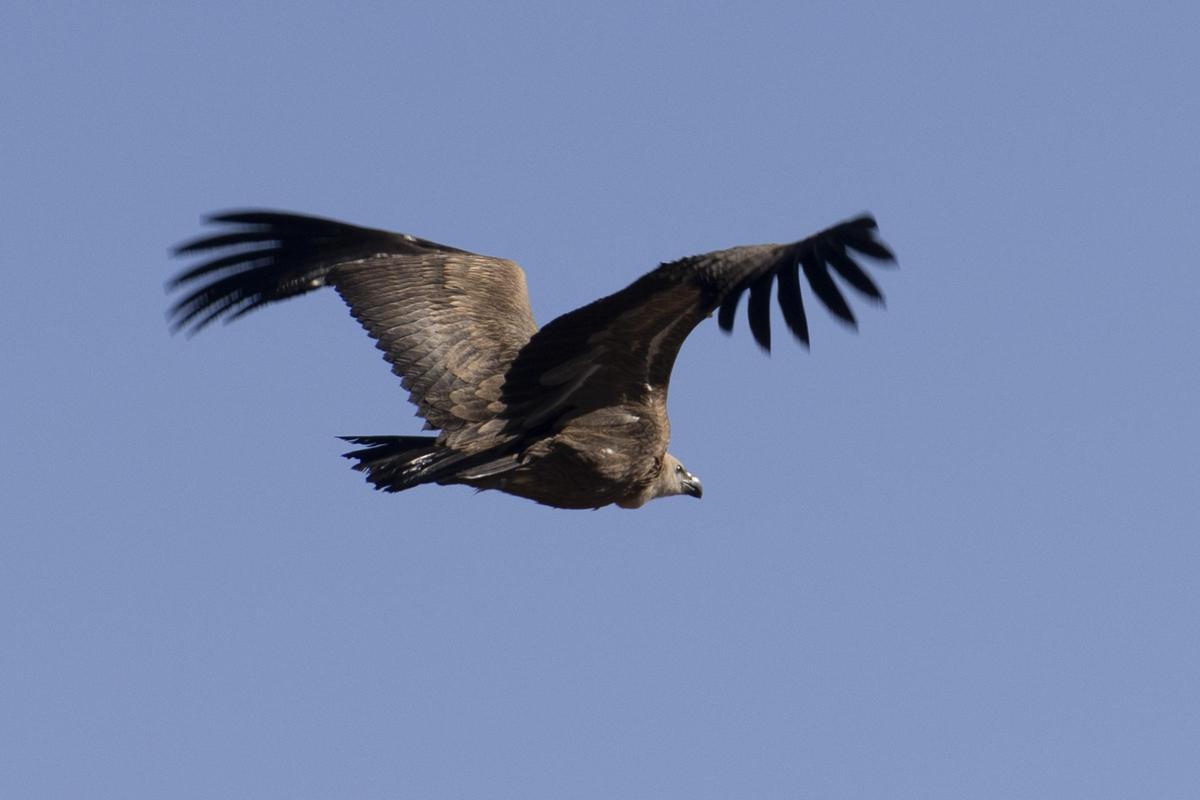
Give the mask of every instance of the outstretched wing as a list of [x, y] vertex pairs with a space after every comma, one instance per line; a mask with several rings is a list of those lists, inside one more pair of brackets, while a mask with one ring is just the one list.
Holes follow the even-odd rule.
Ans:
[[355, 226], [321, 218], [265, 211], [244, 211], [213, 215], [209, 220], [229, 227], [223, 231], [182, 245], [175, 250], [179, 256], [212, 251], [214, 257], [178, 275], [167, 288], [190, 291], [171, 307], [172, 327], [194, 333], [216, 319], [232, 320], [261, 306], [330, 285], [336, 289], [382, 351], [430, 426], [451, 431], [496, 414], [504, 374], [518, 351], [536, 331], [522, 270], [512, 261], [479, 255], [411, 236]]
[[882, 293], [850, 253], [893, 263], [894, 254], [875, 237], [876, 221], [866, 215], [840, 223], [796, 243], [737, 247], [664, 264], [621, 291], [555, 319], [535, 334], [513, 363], [502, 395], [510, 418], [524, 427], [534, 427], [567, 412], [580, 412], [616, 404], [645, 402], [654, 392], [664, 396], [680, 345], [697, 324], [719, 309], [718, 322], [723, 331], [731, 331], [741, 296], [749, 290], [748, 316], [752, 334], [762, 349], [770, 351], [770, 289], [778, 279], [778, 302], [789, 330], [807, 347], [809, 336], [799, 277], [802, 271], [814, 295], [837, 317], [852, 327], [857, 322], [830, 270], [871, 301], [882, 302]]

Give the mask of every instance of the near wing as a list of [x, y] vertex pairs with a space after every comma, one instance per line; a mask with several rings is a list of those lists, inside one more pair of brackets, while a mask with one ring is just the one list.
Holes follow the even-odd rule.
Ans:
[[761, 347], [770, 351], [770, 288], [778, 279], [778, 302], [789, 330], [806, 346], [810, 342], [799, 277], [802, 271], [815, 296], [837, 317], [853, 327], [856, 321], [830, 270], [866, 297], [881, 303], [880, 290], [852, 256], [852, 252], [893, 263], [893, 253], [875, 237], [876, 221], [868, 214], [840, 223], [794, 244], [742, 246], [664, 264], [621, 291], [555, 319], [537, 332], [514, 361], [502, 394], [509, 416], [523, 427], [535, 427], [568, 412], [578, 412], [643, 399], [652, 392], [665, 392], [679, 347], [696, 325], [719, 308], [718, 323], [723, 330], [731, 331], [740, 297], [749, 289], [748, 317], [752, 334]]
[[220, 255], [178, 275], [168, 289], [192, 289], [171, 308], [172, 327], [194, 333], [221, 316], [228, 321], [264, 305], [329, 285], [336, 289], [382, 351], [430, 426], [451, 431], [493, 415], [505, 372], [518, 351], [536, 331], [522, 270], [512, 261], [482, 256], [415, 237], [308, 216], [262, 211], [242, 211], [211, 216], [209, 221], [229, 226], [228, 230], [178, 246], [177, 256], [217, 250]]

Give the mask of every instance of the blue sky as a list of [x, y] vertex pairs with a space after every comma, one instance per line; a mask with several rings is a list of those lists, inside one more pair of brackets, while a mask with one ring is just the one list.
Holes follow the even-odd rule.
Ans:
[[[1193, 4], [720, 4], [236, 4], [4, 4], [0, 56], [0, 259], [5, 273], [0, 512], [0, 796], [36, 798], [757, 797], [1195, 797], [1200, 790], [1200, 399], [1195, 312], [1200, 295], [1200, 60], [1194, 44], [1200, 13]], [[671, 385], [672, 451], [705, 480], [705, 499], [673, 498], [631, 511], [565, 512], [459, 487], [376, 494], [343, 462], [338, 434], [417, 433], [420, 424], [387, 366], [332, 292], [305, 297], [189, 339], [166, 332], [168, 247], [197, 233], [202, 213], [245, 205], [294, 209], [404, 231], [520, 262], [539, 322], [620, 288], [661, 261], [738, 244], [790, 240], [869, 209], [902, 265], [878, 276], [887, 309], [858, 304], [859, 333], [815, 317], [811, 353], [780, 337], [769, 359], [757, 350], [741, 318], [732, 338], [704, 325], [686, 342]]]

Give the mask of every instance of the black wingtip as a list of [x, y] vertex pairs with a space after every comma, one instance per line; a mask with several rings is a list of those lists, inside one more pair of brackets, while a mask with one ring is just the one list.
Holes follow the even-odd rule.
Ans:
[[758, 253], [773, 253], [772, 263], [758, 262], [750, 274], [742, 273], [737, 283], [726, 289], [719, 306], [718, 325], [726, 333], [732, 332], [741, 294], [750, 292], [748, 319], [753, 337], [762, 350], [769, 353], [771, 347], [769, 303], [766, 299], [772, 280], [779, 279], [778, 302], [788, 328], [796, 339], [807, 349], [811, 343], [799, 276], [801, 270], [814, 295], [841, 324], [857, 330], [857, 319], [835, 275], [875, 305], [885, 306], [883, 293], [858, 260], [863, 255], [885, 265], [894, 265], [896, 257], [889, 247], [877, 238], [878, 225], [873, 215], [865, 214], [845, 220], [791, 245], [760, 247]]
[[876, 236], [878, 226], [874, 218], [870, 215], [864, 215], [846, 223], [843, 232], [845, 236], [845, 245], [860, 253], [878, 261], [883, 265], [894, 266], [897, 260], [893, 251]]
[[325, 217], [292, 212], [257, 208], [243, 208], [211, 213], [204, 218], [206, 222], [213, 224], [231, 224], [260, 229], [271, 229], [284, 231], [301, 230], [308, 232], [328, 231], [362, 231], [366, 230], [353, 225]]
[[721, 304], [718, 315], [718, 325], [721, 330], [727, 334], [732, 333], [741, 294], [741, 289], [729, 293]]
[[835, 272], [858, 292], [869, 300], [879, 304], [883, 304], [883, 296], [881, 291], [865, 271], [847, 255], [845, 248], [840, 242], [821, 242], [819, 249], [820, 257], [833, 268]]
[[785, 323], [794, 336], [806, 349], [810, 347], [808, 325], [799, 283], [799, 264], [793, 263], [779, 271], [779, 277], [777, 300], [784, 317]]
[[255, 225], [270, 224], [277, 220], [296, 216], [287, 212], [274, 211], [258, 208], [242, 208], [209, 213], [204, 218], [205, 222], [212, 224], [232, 224]]
[[771, 347], [770, 314], [770, 289], [775, 275], [767, 271], [750, 285], [750, 296], [748, 306], [748, 318], [753, 337], [761, 349], [769, 354]]
[[349, 258], [360, 252], [370, 252], [375, 241], [394, 238], [395, 234], [359, 228], [323, 218], [257, 209], [240, 209], [209, 214], [205, 221], [224, 227], [211, 234], [183, 242], [172, 250], [177, 257], [206, 253], [199, 263], [172, 277], [165, 286], [168, 293], [181, 289], [188, 292], [169, 312], [172, 333], [185, 329], [191, 337], [219, 317], [228, 322], [267, 304], [317, 289], [324, 284], [323, 278], [338, 258]]
[[824, 262], [816, 252], [810, 252], [803, 255], [801, 259], [801, 267], [809, 284], [813, 291], [830, 312], [838, 319], [852, 328], [856, 327], [856, 320], [852, 311], [828, 272]]

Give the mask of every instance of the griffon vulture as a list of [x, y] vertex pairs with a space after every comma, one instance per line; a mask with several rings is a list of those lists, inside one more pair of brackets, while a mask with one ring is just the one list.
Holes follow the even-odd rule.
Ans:
[[171, 308], [172, 328], [196, 332], [215, 319], [232, 320], [259, 307], [329, 285], [336, 289], [391, 365], [435, 436], [343, 436], [359, 448], [346, 454], [377, 488], [395, 493], [426, 482], [495, 489], [559, 508], [638, 507], [655, 498], [684, 494], [701, 497], [701, 481], [668, 452], [667, 391], [672, 368], [682, 342], [699, 323], [717, 311], [720, 328], [731, 331], [740, 297], [749, 290], [748, 315], [752, 336], [765, 351], [770, 348], [769, 293], [776, 279], [778, 302], [789, 330], [807, 347], [809, 336], [798, 276], [802, 271], [815, 296], [836, 316], [853, 327], [855, 319], [829, 270], [871, 300], [883, 300], [879, 290], [850, 253], [892, 263], [894, 254], [875, 237], [876, 223], [870, 215], [859, 216], [794, 243], [742, 246], [663, 264], [620, 291], [563, 315], [539, 330], [532, 316], [523, 271], [512, 261], [473, 253], [411, 236], [308, 216], [266, 211], [241, 211], [210, 216], [223, 230], [177, 247], [177, 256], [213, 251], [216, 256], [176, 276], [168, 288], [191, 290]]

